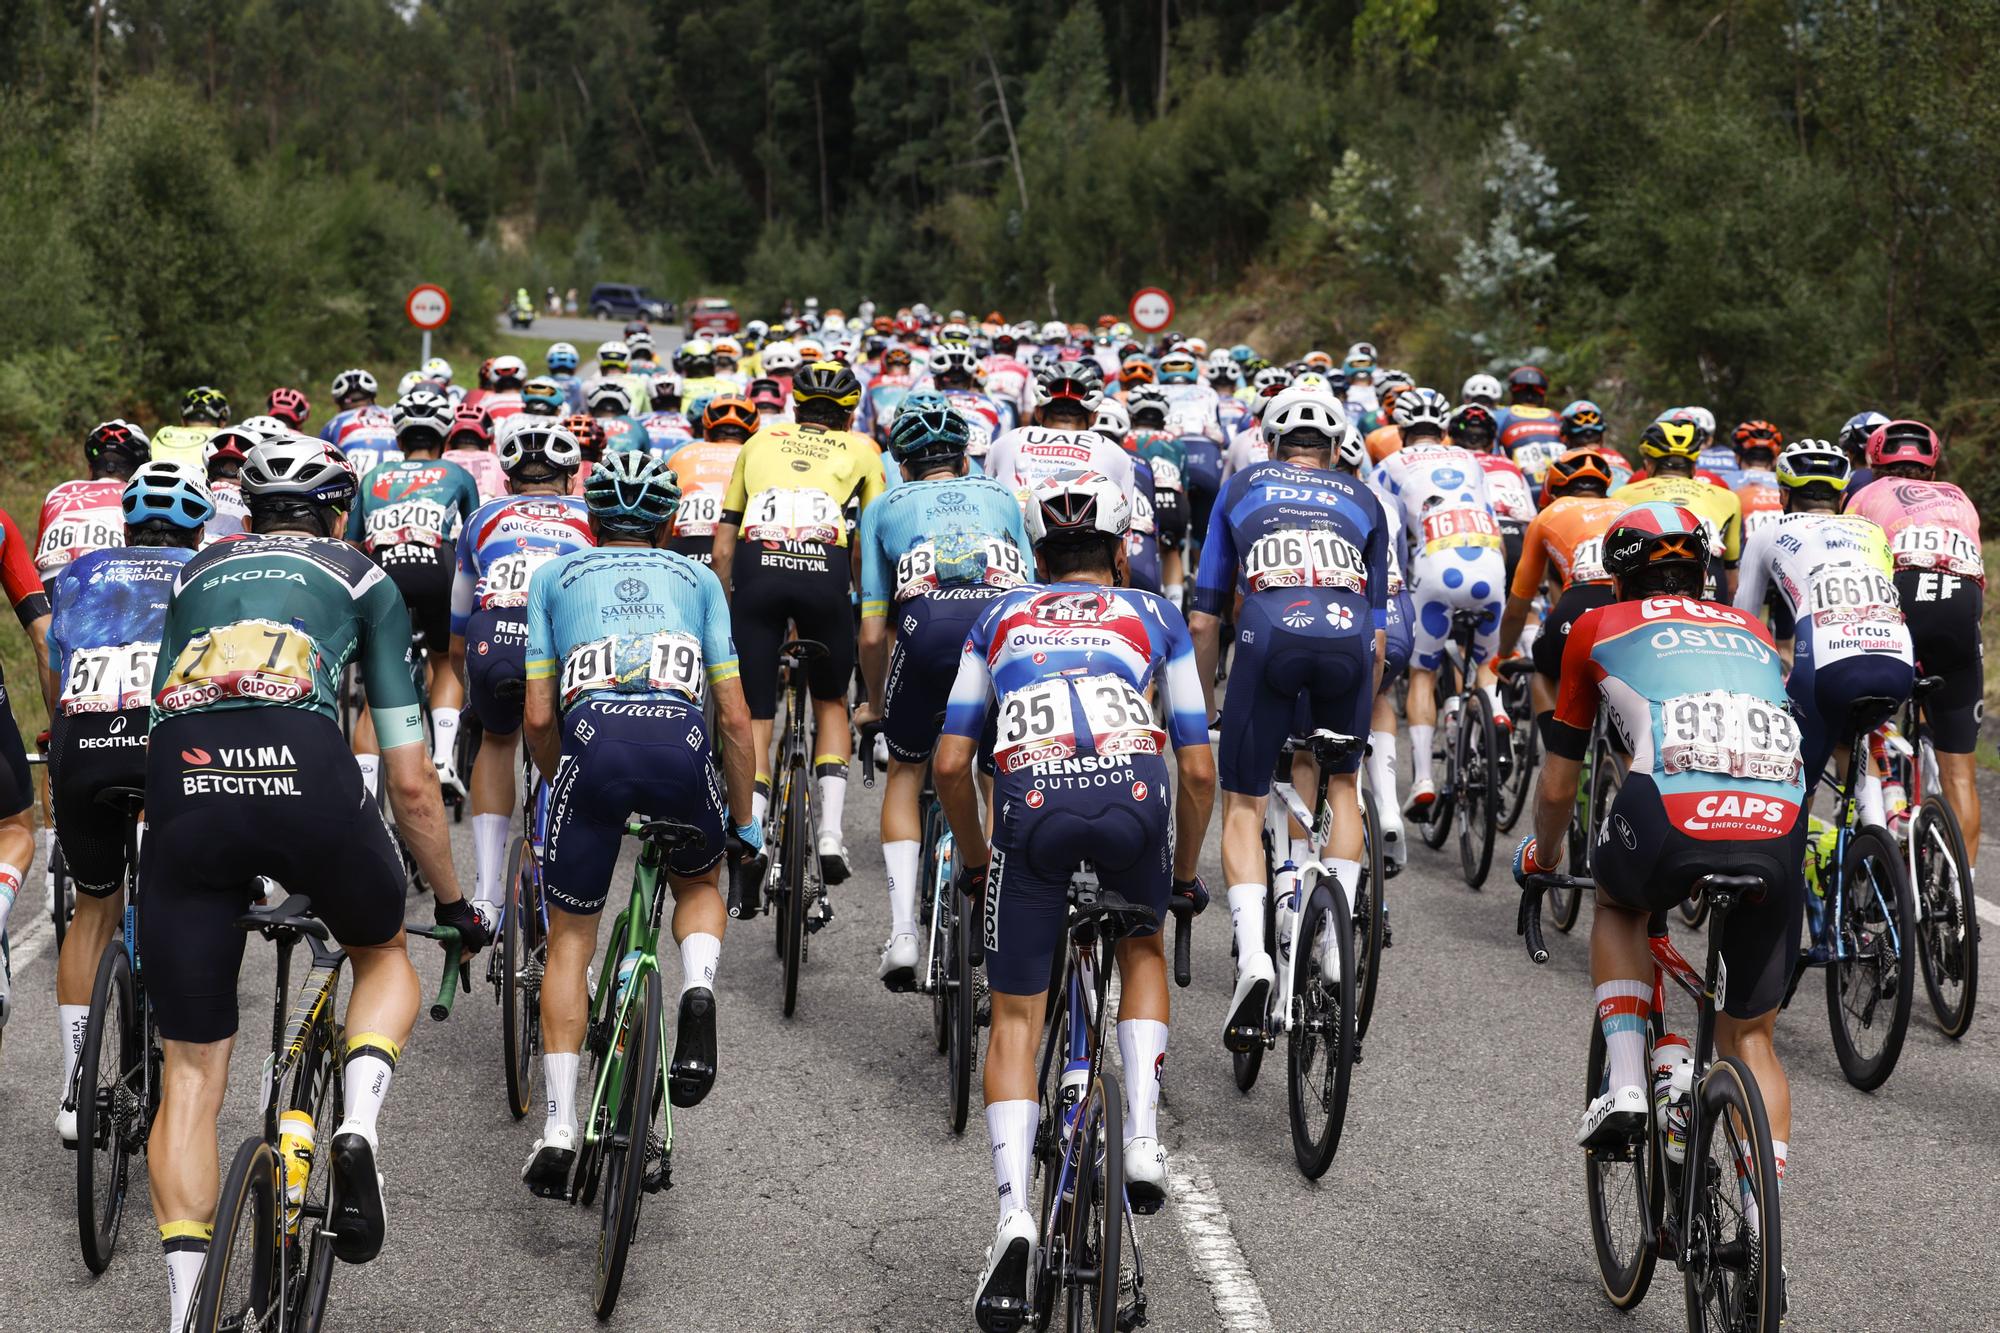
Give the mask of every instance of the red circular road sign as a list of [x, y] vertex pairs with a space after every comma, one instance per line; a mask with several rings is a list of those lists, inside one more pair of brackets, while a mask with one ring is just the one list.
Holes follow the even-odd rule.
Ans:
[[1156, 333], [1167, 328], [1173, 319], [1175, 308], [1172, 298], [1164, 290], [1154, 287], [1146, 287], [1139, 290], [1131, 299], [1128, 310], [1131, 321], [1137, 328], [1149, 333]]
[[427, 331], [437, 329], [450, 318], [451, 304], [447, 293], [438, 285], [425, 283], [414, 287], [406, 297], [406, 316], [414, 326]]

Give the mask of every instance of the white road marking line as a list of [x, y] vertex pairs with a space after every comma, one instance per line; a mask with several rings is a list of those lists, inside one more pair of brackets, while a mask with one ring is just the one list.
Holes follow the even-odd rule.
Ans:
[[1273, 1327], [1271, 1317], [1248, 1265], [1214, 1183], [1198, 1157], [1183, 1148], [1170, 1155], [1168, 1169], [1170, 1212], [1181, 1228], [1200, 1277], [1209, 1290], [1223, 1333], [1268, 1333]]
[[17, 929], [11, 919], [9, 925], [9, 973], [16, 978], [45, 952], [54, 939], [53, 923], [44, 911], [35, 913], [27, 923]]
[[1991, 925], [2000, 926], [2000, 906], [1982, 897], [1975, 897], [1976, 913], [1981, 920]]

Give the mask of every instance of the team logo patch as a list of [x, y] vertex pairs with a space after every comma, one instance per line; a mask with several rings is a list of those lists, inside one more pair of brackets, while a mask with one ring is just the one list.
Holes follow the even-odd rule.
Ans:
[[212, 762], [212, 756], [205, 750], [198, 748], [181, 751], [181, 757], [185, 763], [195, 766], [203, 766]]
[[1328, 603], [1327, 608], [1329, 616], [1339, 627], [1344, 629], [1352, 627], [1355, 622], [1351, 608], [1335, 603]]
[[643, 600], [646, 594], [646, 584], [638, 578], [626, 578], [618, 582], [614, 590], [619, 599], [626, 602], [637, 602]]
[[1030, 790], [1024, 797], [1025, 804], [1031, 809], [1040, 809], [1045, 799], [1042, 790], [1038, 787]]
[[1283, 620], [1287, 627], [1294, 629], [1303, 629], [1309, 627], [1314, 620], [1309, 601], [1299, 600], [1288, 605], [1283, 615]]
[[1036, 652], [1032, 654], [1032, 660], [1035, 664], [1040, 665], [1046, 663], [1047, 659], [1046, 653], [1040, 652]]
[[1146, 783], [1142, 781], [1137, 781], [1132, 784], [1131, 792], [1135, 801], [1143, 802], [1147, 797], [1149, 789]]
[[1619, 815], [1613, 817], [1612, 826], [1620, 840], [1628, 850], [1636, 850], [1636, 836], [1635, 832], [1625, 816]]

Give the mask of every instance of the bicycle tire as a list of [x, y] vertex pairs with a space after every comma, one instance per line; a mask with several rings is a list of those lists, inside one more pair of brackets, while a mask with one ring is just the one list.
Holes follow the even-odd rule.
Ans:
[[[136, 1076], [143, 1086], [145, 1071], [135, 1063], [145, 1058], [140, 1035], [135, 1032], [136, 1002], [130, 964], [121, 939], [115, 935], [107, 943], [94, 979], [77, 1071], [76, 1121], [77, 1217], [84, 1261], [93, 1275], [105, 1272], [115, 1251], [128, 1190], [131, 1157], [138, 1149], [131, 1136], [137, 1091], [128, 1084]], [[105, 1080], [103, 1064], [107, 1049], [114, 1060], [110, 1080]]]
[[[930, 947], [926, 956], [949, 963], [947, 954], [953, 942], [946, 935], [947, 924], [938, 920], [934, 904], [938, 896], [938, 844], [940, 816], [935, 807], [926, 807], [923, 818], [920, 866], [919, 923], [924, 926], [924, 936]], [[949, 979], [935, 961], [932, 967], [939, 968], [926, 978], [932, 985], [931, 1002], [932, 1037], [937, 1053], [950, 1055], [953, 1017], [947, 1002], [945, 982]], [[949, 879], [945, 887], [947, 893], [952, 892]]]
[[1122, 1099], [1116, 1076], [1110, 1069], [1099, 1067], [1085, 1102], [1078, 1111], [1081, 1146], [1075, 1158], [1074, 1195], [1068, 1251], [1077, 1270], [1066, 1276], [1066, 1328], [1074, 1333], [1117, 1333], [1125, 1197], [1122, 1167]]
[[1698, 888], [1681, 902], [1677, 910], [1683, 922], [1691, 929], [1698, 929], [1708, 917], [1709, 905], [1704, 892]]
[[598, 1321], [608, 1320], [616, 1307], [640, 1209], [647, 1139], [650, 1132], [661, 1067], [663, 1002], [658, 971], [647, 967], [642, 975], [640, 996], [627, 1012], [637, 1023], [636, 1033], [622, 1041], [624, 1064], [619, 1076], [620, 1089], [605, 1147], [594, 1309]]
[[[1343, 1132], [1356, 1044], [1353, 941], [1351, 929], [1333, 928], [1340, 975], [1338, 982], [1330, 987], [1309, 963], [1321, 927], [1335, 911], [1346, 910], [1333, 899], [1334, 889], [1324, 882], [1316, 883], [1294, 940], [1293, 951], [1306, 950], [1294, 970], [1294, 1017], [1288, 1032], [1288, 1102], [1293, 1144], [1298, 1167], [1307, 1179], [1317, 1179], [1329, 1169]], [[1313, 1103], [1324, 1112], [1324, 1123], [1315, 1130], [1308, 1120]], [[1315, 1056], [1323, 1051], [1326, 1057], [1325, 1072], [1314, 1080]]]
[[963, 1134], [969, 1115], [973, 1071], [976, 1063], [976, 978], [970, 961], [971, 941], [971, 914], [969, 901], [948, 883], [951, 920], [946, 972], [942, 989], [949, 1012], [949, 1048], [946, 1053], [948, 1124], [953, 1134]]
[[1940, 796], [1920, 802], [1908, 830], [1910, 881], [1921, 906], [1921, 920], [1916, 931], [1926, 994], [1942, 1033], [1953, 1040], [1961, 1039], [1970, 1026], [1976, 1002], [1980, 927], [1963, 833], [1952, 807]]
[[1361, 791], [1364, 845], [1361, 863], [1363, 880], [1356, 888], [1354, 921], [1356, 973], [1356, 1042], [1367, 1036], [1374, 1006], [1387, 931], [1386, 920], [1384, 858], [1379, 831], [1379, 813], [1373, 792], [1364, 787]]
[[539, 910], [534, 877], [528, 873], [526, 836], [517, 834], [510, 849], [507, 882], [511, 898], [505, 907], [500, 950], [503, 1053], [509, 1114], [517, 1121], [525, 1118], [538, 1103], [534, 1087], [540, 1075], [541, 1033], [538, 980], [543, 960]]
[[[1643, 1143], [1610, 1150], [1584, 1148], [1585, 1188], [1594, 1252], [1604, 1295], [1616, 1309], [1637, 1307], [1648, 1292], [1658, 1258], [1657, 1239], [1666, 1201], [1655, 1127], [1650, 1127]], [[1600, 1024], [1591, 1019], [1585, 1090], [1585, 1106], [1605, 1090], [1608, 1074], [1607, 1048]], [[1624, 1213], [1614, 1219], [1613, 1208], [1621, 1200], [1633, 1207], [1631, 1226], [1624, 1225]]]
[[[273, 1146], [261, 1137], [252, 1137], [240, 1144], [218, 1197], [215, 1232], [193, 1302], [190, 1329], [195, 1333], [214, 1333], [277, 1322], [277, 1306], [282, 1298], [282, 1245], [277, 1208], [282, 1170]], [[241, 1274], [245, 1290], [241, 1303], [231, 1297], [231, 1277]]]
[[1475, 890], [1482, 888], [1490, 868], [1496, 832], [1496, 815], [1498, 735], [1492, 717], [1490, 701], [1482, 689], [1468, 691], [1458, 733], [1455, 786], [1462, 874], [1467, 886]]
[[[1276, 873], [1278, 864], [1268, 821], [1261, 832], [1265, 863], [1264, 926], [1263, 938], [1267, 956], [1276, 937], [1275, 912]], [[1248, 1051], [1231, 1051], [1232, 1078], [1239, 1091], [1248, 1094], [1257, 1082], [1266, 1049], [1265, 1042], [1255, 1042]], [[1232, 955], [1240, 972], [1241, 958], [1235, 958], [1236, 944], [1232, 937]]]
[[[1719, 1058], [1705, 1073], [1699, 1086], [1700, 1111], [1689, 1151], [1689, 1167], [1699, 1163], [1711, 1182], [1695, 1196], [1706, 1214], [1699, 1222], [1709, 1237], [1723, 1237], [1722, 1246], [1699, 1246], [1683, 1275], [1690, 1330], [1743, 1329], [1748, 1333], [1778, 1333], [1783, 1313], [1781, 1194], [1767, 1113], [1754, 1077], [1738, 1059]], [[1743, 1241], [1743, 1277], [1731, 1278], [1734, 1269], [1713, 1261], [1732, 1238]], [[1747, 1182], [1755, 1195], [1758, 1226], [1748, 1228], [1739, 1190]], [[1750, 1159], [1741, 1157], [1739, 1134], [1743, 1125], [1750, 1126]], [[1747, 1298], [1756, 1297], [1757, 1319], [1752, 1323], [1742, 1319]], [[1683, 1227], [1695, 1227], [1696, 1219], [1683, 1219]], [[1719, 1145], [1722, 1155], [1719, 1162], [1711, 1155]]]
[[[1841, 919], [1832, 924], [1844, 939], [1846, 957], [1831, 961], [1825, 969], [1829, 1021], [1837, 1058], [1850, 1085], [1867, 1092], [1881, 1086], [1892, 1075], [1906, 1037], [1915, 983], [1916, 920], [1912, 890], [1900, 856], [1885, 831], [1875, 826], [1861, 826], [1848, 839], [1842, 873], [1844, 889]], [[1894, 928], [1902, 948], [1891, 949], [1889, 931], [1876, 934], [1868, 929], [1878, 891], [1886, 908], [1895, 915]], [[1860, 1038], [1863, 1032], [1873, 1035], [1880, 1025], [1881, 1044], [1869, 1052]], [[1880, 1010], [1884, 1000], [1890, 1005], [1885, 1015]]]
[[806, 806], [806, 784], [809, 779], [802, 761], [795, 758], [787, 787], [784, 825], [784, 866], [786, 882], [781, 892], [784, 913], [781, 924], [782, 1014], [789, 1019], [795, 1013], [804, 952], [804, 919], [806, 903], [807, 857], [818, 855], [810, 837], [810, 823]]
[[52, 838], [51, 869], [53, 892], [50, 908], [56, 948], [58, 957], [65, 940], [69, 923], [73, 917], [75, 896], [73, 887], [68, 877], [60, 840]]
[[287, 1276], [292, 1316], [287, 1326], [311, 1333], [319, 1328], [324, 1314], [334, 1268], [333, 1244], [319, 1235], [329, 1214], [332, 1188], [331, 1143], [343, 1113], [344, 1072], [337, 1031], [330, 1020], [323, 1020], [307, 1033], [307, 1044], [296, 1067], [288, 1107], [310, 1115], [315, 1127], [315, 1157], [307, 1178], [296, 1242], [286, 1248], [289, 1261], [303, 1270]]
[[[1509, 745], [1512, 762], [1498, 811], [1497, 824], [1501, 832], [1510, 833], [1515, 829], [1535, 786], [1534, 778], [1538, 767], [1541, 749], [1539, 730], [1530, 705], [1529, 716], [1524, 719], [1510, 708], [1509, 715], [1516, 720], [1510, 731]], [[1508, 691], [1503, 688], [1503, 702], [1507, 700]]]

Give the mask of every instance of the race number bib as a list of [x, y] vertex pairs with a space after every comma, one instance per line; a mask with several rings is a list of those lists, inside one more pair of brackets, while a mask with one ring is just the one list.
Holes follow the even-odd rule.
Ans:
[[684, 495], [676, 512], [673, 527], [674, 535], [681, 537], [707, 537], [712, 535], [720, 517], [722, 501], [722, 492], [715, 487], [691, 492]]
[[149, 642], [77, 650], [71, 656], [60, 699], [60, 710], [65, 715], [108, 712], [143, 706], [150, 702], [150, 690], [158, 653], [158, 644]]
[[194, 636], [181, 648], [156, 701], [165, 712], [180, 712], [232, 699], [284, 704], [313, 697], [320, 652], [311, 637], [295, 626], [262, 619], [251, 619], [220, 626]]
[[701, 643], [686, 633], [670, 631], [631, 637], [613, 635], [573, 647], [564, 659], [560, 684], [562, 704], [567, 709], [586, 694], [597, 692], [635, 693], [673, 691], [699, 703], [702, 697], [704, 678]]
[[1336, 587], [1359, 593], [1366, 593], [1366, 566], [1361, 551], [1334, 531], [1287, 529], [1261, 536], [1252, 546], [1245, 563], [1245, 584], [1251, 593], [1281, 588], [1306, 587]]
[[1570, 584], [1607, 581], [1610, 576], [1603, 563], [1603, 538], [1599, 536], [1580, 541], [1572, 551], [1568, 579]]
[[1661, 705], [1660, 759], [1664, 773], [1696, 771], [1742, 778], [1786, 783], [1798, 781], [1801, 767], [1801, 737], [1796, 723], [1785, 706], [1723, 689], [1680, 695]]
[[1560, 441], [1535, 440], [1518, 445], [1511, 454], [1512, 460], [1531, 483], [1539, 484], [1554, 460], [1566, 451], [1566, 446]]
[[1069, 758], [1076, 753], [1076, 739], [1068, 680], [1059, 677], [1009, 692], [1001, 702], [997, 720], [995, 759], [998, 771], [1009, 774], [1031, 764]]
[[366, 545], [370, 551], [392, 546], [405, 545], [439, 546], [450, 536], [450, 515], [442, 504], [425, 498], [393, 503], [369, 512], [364, 518]]
[[482, 608], [518, 608], [527, 605], [529, 588], [534, 570], [557, 556], [556, 552], [544, 549], [527, 549], [508, 553], [487, 567], [480, 584], [480, 604]]
[[1422, 524], [1424, 551], [1430, 552], [1459, 547], [1477, 547], [1500, 549], [1505, 545], [1496, 520], [1489, 508], [1467, 506], [1455, 508], [1438, 508], [1424, 513]]
[[987, 537], [969, 545], [962, 554], [941, 553], [933, 541], [919, 542], [897, 561], [895, 598], [898, 602], [935, 591], [941, 586], [977, 584], [1000, 589], [1014, 588], [1026, 582], [1025, 564], [1017, 547], [1011, 542]]
[[746, 510], [742, 529], [745, 539], [768, 542], [802, 542], [832, 544], [839, 540], [844, 529], [839, 506], [823, 491], [810, 488], [764, 490], [751, 500]]
[[1778, 509], [1762, 509], [1753, 511], [1746, 511], [1743, 515], [1743, 535], [1746, 540], [1764, 528], [1775, 524], [1783, 515], [1783, 511]]
[[122, 514], [115, 510], [76, 513], [57, 520], [43, 533], [35, 558], [38, 568], [60, 567], [87, 552], [125, 544]]
[[1076, 682], [1076, 692], [1097, 753], [1103, 755], [1134, 753], [1160, 754], [1164, 746], [1165, 733], [1155, 725], [1151, 709], [1143, 695], [1125, 677], [1107, 674], [1085, 678]]
[[1156, 489], [1179, 493], [1184, 490], [1184, 481], [1182, 471], [1179, 464], [1163, 458], [1154, 458], [1150, 462]]
[[1893, 582], [1877, 569], [1851, 566], [1830, 566], [1813, 570], [1809, 578], [1809, 611], [1818, 621], [1900, 621], [1899, 597]]
[[1969, 578], [1983, 578], [1984, 572], [1979, 543], [1966, 532], [1941, 525], [1917, 525], [1902, 528], [1893, 536], [1894, 565], [1899, 569], [1937, 570]]

